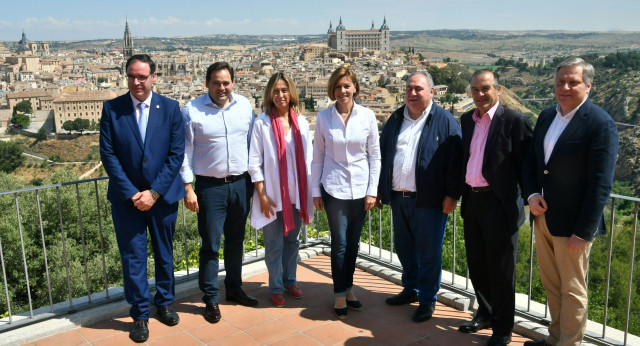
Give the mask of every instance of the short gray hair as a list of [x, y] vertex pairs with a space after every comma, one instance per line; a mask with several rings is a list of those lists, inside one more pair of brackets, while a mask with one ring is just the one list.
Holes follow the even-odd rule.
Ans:
[[433, 89], [434, 88], [434, 84], [432, 76], [429, 73], [429, 72], [422, 70], [418, 71], [417, 71], [410, 74], [407, 79], [406, 86], [408, 86], [409, 80], [413, 77], [417, 75], [421, 75], [425, 76], [428, 82], [429, 88], [429, 89]]
[[554, 78], [557, 78], [558, 73], [560, 69], [564, 67], [568, 67], [581, 66], [583, 69], [583, 73], [582, 77], [585, 84], [590, 85], [593, 81], [594, 76], [595, 74], [595, 70], [593, 66], [581, 58], [575, 57], [570, 57], [557, 65], [555, 69], [555, 73]]
[[471, 78], [471, 83], [476, 78], [481, 75], [486, 73], [491, 74], [493, 75], [494, 80], [492, 84], [495, 89], [498, 89], [499, 85], [499, 78], [497, 74], [494, 71], [486, 69], [479, 69], [474, 72]]

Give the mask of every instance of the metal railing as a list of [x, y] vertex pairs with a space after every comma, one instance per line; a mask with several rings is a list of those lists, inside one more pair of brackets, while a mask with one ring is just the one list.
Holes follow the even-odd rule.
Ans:
[[[0, 204], [5, 215], [0, 215], [0, 262], [2, 269], [2, 290], [4, 294], [0, 296], [0, 314], [6, 314], [0, 322], [0, 332], [48, 318], [122, 298], [122, 292], [114, 293], [112, 288], [121, 285], [122, 277], [109, 203], [106, 199], [106, 177], [0, 192]], [[624, 345], [630, 333], [630, 325], [637, 317], [631, 311], [640, 311], [640, 306], [633, 306], [635, 289], [640, 283], [633, 281], [639, 198], [612, 194], [605, 216], [609, 223], [610, 232], [596, 241], [599, 249], [606, 252], [606, 279], [589, 277], [589, 287], [601, 287], [603, 303], [601, 314], [602, 333], [597, 338], [606, 339], [611, 315], [610, 298], [612, 286], [618, 292], [625, 285], [626, 305], [623, 310], [615, 306], [615, 316], [624, 315], [622, 328], [619, 324], [615, 326], [624, 332]], [[399, 264], [394, 252], [392, 221], [389, 208], [369, 212], [362, 235], [361, 255], [397, 268]], [[455, 210], [449, 217], [443, 252], [449, 259], [443, 262], [443, 269], [450, 271], [451, 279], [442, 286], [470, 291], [470, 282], [467, 270], [461, 219]], [[198, 237], [195, 214], [187, 212], [181, 203], [174, 243], [175, 265], [186, 270], [185, 281], [195, 275], [190, 268], [190, 256], [197, 256]], [[519, 254], [526, 257], [520, 261], [527, 264], [527, 278], [519, 280], [522, 293], [527, 295], [527, 308], [518, 313], [530, 313], [533, 300], [544, 305], [544, 293], [541, 300], [534, 253], [534, 237], [527, 223], [520, 230], [521, 244]], [[316, 213], [316, 222], [301, 231], [302, 244], [328, 242], [330, 238], [324, 213]], [[255, 253], [247, 261], [258, 260], [259, 229], [247, 232], [247, 240], [251, 243], [250, 252]], [[624, 269], [628, 270], [627, 281], [621, 282], [621, 275], [614, 275], [612, 268], [626, 256]], [[614, 237], [630, 238], [631, 248], [617, 249]], [[543, 318], [549, 319], [546, 309]], [[623, 214], [618, 213], [622, 206]], [[80, 297], [86, 298], [78, 303]]]

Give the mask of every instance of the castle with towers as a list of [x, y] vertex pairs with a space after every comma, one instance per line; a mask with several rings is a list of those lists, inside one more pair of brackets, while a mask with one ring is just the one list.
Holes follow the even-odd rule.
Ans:
[[385, 18], [381, 27], [377, 30], [372, 20], [372, 27], [368, 30], [347, 30], [342, 22], [341, 16], [339, 22], [334, 31], [331, 21], [327, 34], [327, 43], [329, 48], [336, 50], [349, 52], [359, 50], [374, 50], [386, 52], [390, 52], [390, 31]]

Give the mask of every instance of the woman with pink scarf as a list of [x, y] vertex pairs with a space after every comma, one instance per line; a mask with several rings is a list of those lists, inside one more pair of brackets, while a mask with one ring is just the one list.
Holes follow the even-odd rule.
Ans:
[[296, 273], [299, 244], [298, 237], [302, 223], [309, 224], [313, 218], [313, 205], [310, 185], [311, 141], [308, 122], [300, 113], [298, 94], [293, 80], [284, 73], [278, 72], [271, 77], [264, 92], [263, 103], [264, 112], [255, 121], [251, 137], [249, 157], [249, 172], [255, 187], [253, 197], [251, 215], [251, 225], [258, 229], [262, 228], [265, 250], [265, 260], [269, 274], [269, 286], [272, 301], [275, 306], [282, 307], [285, 303], [284, 294], [285, 290], [292, 298], [302, 298], [302, 290], [297, 286]]

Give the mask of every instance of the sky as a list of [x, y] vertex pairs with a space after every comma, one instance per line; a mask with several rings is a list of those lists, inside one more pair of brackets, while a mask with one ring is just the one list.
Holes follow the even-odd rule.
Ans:
[[264, 34], [284, 35], [291, 34], [325, 34], [331, 21], [335, 28], [341, 16], [346, 29], [369, 29], [372, 21], [378, 29], [385, 16], [391, 31], [453, 29], [518, 30], [625, 31], [640, 31], [640, 0], [581, 0], [540, 0], [532, 1], [510, 0], [476, 1], [464, 0], [351, 0], [347, 1], [323, 0], [272, 1], [256, 0], [223, 1], [211, 0], [159, 0], [153, 1], [111, 0], [65, 0], [61, 1], [41, 0], [3, 0], [0, 12], [0, 41], [19, 41], [23, 29], [31, 41], [51, 41], [122, 38], [126, 19], [134, 37], [168, 37], [219, 34], [237, 34], [241, 35]]

